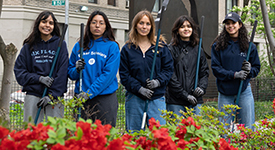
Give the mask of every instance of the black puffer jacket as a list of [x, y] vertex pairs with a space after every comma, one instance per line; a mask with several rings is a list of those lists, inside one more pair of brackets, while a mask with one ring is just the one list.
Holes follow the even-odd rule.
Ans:
[[[192, 104], [187, 101], [187, 96], [191, 94], [192, 96], [192, 92], [194, 89], [195, 79], [196, 69], [197, 59], [198, 49], [198, 45], [194, 47], [188, 44], [184, 49], [180, 46], [172, 46], [171, 43], [168, 47], [171, 53], [174, 60], [174, 72], [168, 84], [166, 91], [166, 103], [170, 104], [174, 104], [188, 106]], [[201, 50], [200, 64], [198, 80], [198, 86], [196, 87], [199, 87], [203, 89], [205, 94], [208, 83], [209, 70], [205, 55], [202, 49]], [[197, 99], [199, 104], [203, 104], [203, 100], [202, 97], [198, 97]], [[177, 58], [182, 54], [180, 53], [184, 53], [183, 57], [177, 62]]]

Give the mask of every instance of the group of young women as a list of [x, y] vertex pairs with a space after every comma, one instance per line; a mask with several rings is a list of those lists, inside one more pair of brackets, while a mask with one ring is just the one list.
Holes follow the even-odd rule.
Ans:
[[[27, 93], [24, 106], [24, 122], [30, 117], [34, 118], [38, 109], [42, 108], [44, 112], [40, 114], [38, 122], [42, 122], [45, 116], [63, 117], [64, 109], [63, 105], [54, 106], [47, 104], [53, 100], [63, 96], [67, 88], [67, 77], [75, 81], [75, 96], [86, 100], [84, 104], [85, 109], [81, 111], [81, 118], [95, 120], [100, 119], [103, 124], [110, 124], [116, 126], [118, 103], [116, 92], [118, 88], [118, 80], [116, 76], [119, 69], [120, 80], [126, 91], [125, 107], [126, 119], [126, 130], [131, 131], [137, 131], [141, 129], [142, 119], [146, 103], [148, 104], [146, 124], [152, 116], [162, 124], [166, 122], [161, 116], [161, 111], [166, 109], [180, 115], [179, 110], [185, 111], [185, 107], [194, 108], [195, 113], [199, 115], [199, 107], [203, 102], [202, 97], [205, 93], [208, 83], [209, 69], [203, 49], [201, 52], [198, 77], [198, 83], [195, 88], [195, 81], [199, 40], [198, 35], [198, 28], [193, 19], [187, 16], [180, 16], [175, 22], [172, 29], [172, 39], [170, 44], [166, 43], [165, 38], [161, 35], [158, 45], [158, 51], [155, 51], [156, 47], [155, 25], [154, 20], [150, 12], [143, 10], [135, 14], [129, 34], [129, 39], [120, 51], [119, 45], [115, 40], [114, 34], [107, 16], [102, 11], [95, 11], [90, 15], [85, 27], [83, 47], [83, 58], [80, 60], [80, 42], [75, 43], [69, 59], [66, 43], [63, 41], [52, 76], [48, 76], [56, 54], [57, 44], [60, 39], [60, 33], [57, 21], [52, 12], [46, 11], [41, 12], [35, 22], [31, 34], [24, 40], [22, 49], [15, 63], [14, 72], [18, 83], [23, 86], [23, 91]], [[214, 74], [217, 78], [217, 84], [219, 92], [219, 109], [225, 104], [233, 104], [238, 84], [242, 79], [245, 83], [240, 98], [241, 114], [250, 114], [250, 116], [241, 116], [241, 121], [249, 126], [253, 123], [254, 103], [249, 82], [250, 78], [256, 77], [260, 69], [260, 65], [256, 47], [253, 46], [249, 61], [244, 61], [248, 47], [247, 31], [241, 20], [235, 20], [234, 12], [233, 17], [228, 14], [223, 22], [225, 28], [215, 40], [212, 49], [212, 60], [211, 64]], [[150, 79], [153, 61], [155, 62], [153, 78]], [[43, 91], [46, 86], [48, 90], [46, 96], [42, 97]], [[82, 72], [82, 80], [80, 92], [80, 72]], [[156, 52], [156, 60], [153, 59]]]

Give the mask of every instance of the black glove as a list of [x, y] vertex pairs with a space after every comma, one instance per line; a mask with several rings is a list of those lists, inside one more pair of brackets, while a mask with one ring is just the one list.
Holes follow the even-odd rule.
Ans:
[[188, 102], [189, 102], [193, 105], [191, 106], [196, 106], [197, 104], [197, 99], [192, 95], [188, 95], [187, 98]]
[[138, 92], [142, 95], [148, 99], [152, 99], [151, 98], [153, 94], [155, 92], [151, 90], [143, 87], [141, 87]]
[[242, 79], [240, 80], [245, 80], [247, 76], [248, 72], [243, 70], [242, 70], [238, 72], [236, 72], [235, 71], [234, 78]]
[[248, 75], [249, 74], [251, 69], [251, 65], [250, 62], [249, 62], [245, 60], [244, 60], [242, 64], [242, 69], [241, 67], [242, 70], [247, 71]]
[[37, 107], [40, 108], [40, 106], [43, 110], [48, 104], [49, 106], [49, 102], [51, 102], [51, 100], [48, 96], [44, 96], [46, 97], [41, 98], [37, 104]]
[[84, 69], [85, 64], [86, 64], [84, 59], [82, 58], [83, 59], [79, 59], [76, 63], [76, 69], [78, 73], [82, 70]]
[[40, 76], [39, 78], [39, 82], [47, 86], [48, 87], [50, 87], [52, 84], [54, 80], [55, 79], [48, 77], [50, 76], [47, 76], [43, 77], [45, 76]]
[[152, 89], [156, 88], [160, 86], [160, 82], [156, 79], [154, 79], [150, 80], [149, 77], [146, 81], [147, 84], [147, 88]]
[[195, 97], [199, 97], [203, 95], [204, 93], [203, 89], [202, 89], [199, 87], [197, 87], [193, 93], [193, 94]]
[[76, 98], [79, 98], [77, 99], [81, 98], [85, 100], [88, 100], [89, 98], [88, 94], [84, 92], [80, 92], [82, 93], [76, 94]]

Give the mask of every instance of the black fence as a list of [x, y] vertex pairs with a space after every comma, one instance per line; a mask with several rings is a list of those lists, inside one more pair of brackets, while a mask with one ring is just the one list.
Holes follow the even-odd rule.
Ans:
[[[18, 129], [22, 128], [23, 120], [23, 115], [24, 109], [23, 109], [25, 93], [21, 91], [22, 87], [18, 85], [16, 81], [14, 81], [12, 87], [10, 103], [10, 117], [11, 121], [10, 126], [13, 129]], [[251, 83], [253, 93], [255, 101], [272, 101], [275, 97], [275, 78], [258, 78], [256, 79], [252, 79], [250, 83]], [[117, 95], [119, 103], [119, 107], [117, 115], [117, 123], [116, 128], [122, 130], [124, 130], [125, 126], [125, 109], [124, 105], [125, 101], [125, 91], [124, 86], [120, 85], [118, 90], [117, 91]], [[216, 101], [217, 99], [218, 92], [216, 88], [215, 80], [209, 80], [209, 84], [206, 95], [204, 96], [204, 100], [205, 102], [210, 101]], [[69, 80], [68, 85], [67, 93], [65, 93], [64, 98], [65, 99], [70, 99], [73, 97], [74, 93], [74, 82], [70, 81]]]

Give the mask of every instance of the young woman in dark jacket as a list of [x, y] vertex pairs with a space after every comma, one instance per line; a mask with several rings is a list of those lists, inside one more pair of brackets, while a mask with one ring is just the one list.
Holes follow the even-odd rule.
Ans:
[[199, 40], [197, 30], [197, 26], [194, 22], [193, 19], [187, 16], [183, 15], [178, 18], [175, 22], [172, 29], [172, 39], [171, 43], [168, 47], [173, 57], [174, 61], [174, 72], [169, 82], [167, 87], [166, 98], [166, 106], [168, 111], [172, 111], [178, 115], [182, 115], [179, 111], [181, 110], [186, 111], [185, 107], [194, 108], [195, 114], [199, 114], [199, 107], [203, 102], [202, 97], [205, 93], [208, 83], [209, 70], [205, 55], [202, 49], [201, 54], [199, 68], [198, 80], [198, 84], [196, 89], [194, 91], [197, 61], [198, 49]]

